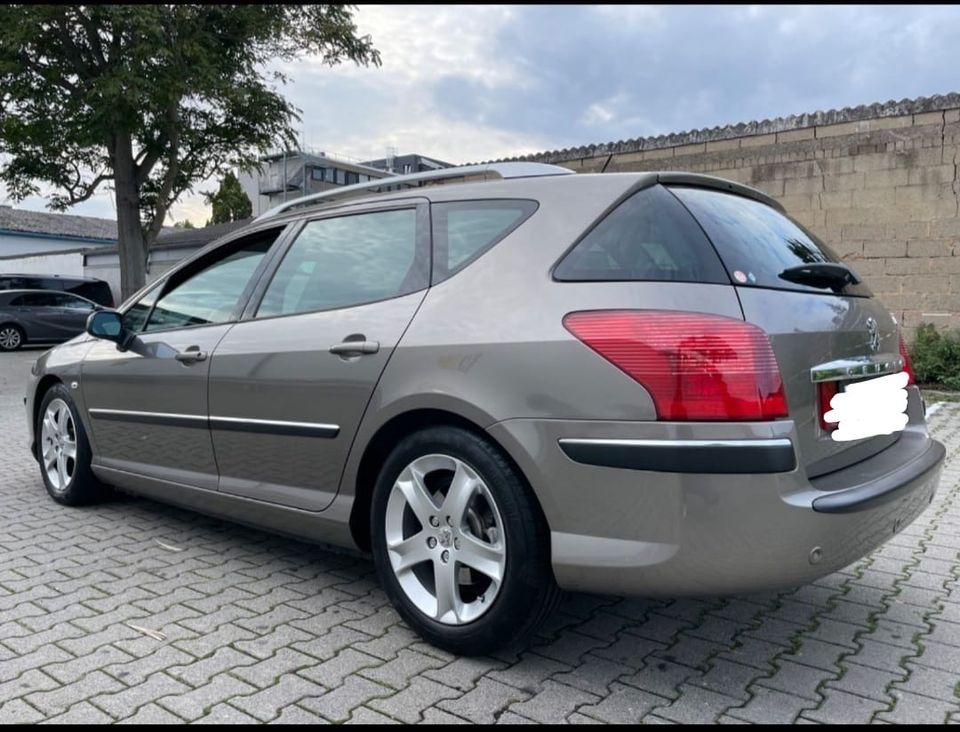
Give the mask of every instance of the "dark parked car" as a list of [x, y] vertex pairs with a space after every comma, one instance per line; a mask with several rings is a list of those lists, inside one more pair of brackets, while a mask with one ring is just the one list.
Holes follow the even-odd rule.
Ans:
[[108, 282], [94, 278], [72, 277], [56, 275], [6, 274], [0, 274], [0, 290], [19, 290], [23, 289], [65, 291], [75, 294], [106, 307], [113, 307], [115, 303]]
[[0, 351], [16, 350], [26, 343], [53, 343], [66, 341], [83, 332], [90, 313], [99, 308], [98, 304], [74, 294], [47, 290], [10, 290], [0, 292]]

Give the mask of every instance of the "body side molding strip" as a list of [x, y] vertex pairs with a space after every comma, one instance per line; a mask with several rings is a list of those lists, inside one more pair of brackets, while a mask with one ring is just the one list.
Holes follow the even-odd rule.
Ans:
[[110, 421], [137, 422], [137, 423], [190, 428], [208, 428], [228, 431], [325, 438], [330, 439], [338, 436], [341, 427], [335, 424], [292, 422], [283, 421], [195, 415], [95, 408], [90, 408], [88, 412], [92, 418]]
[[796, 468], [797, 463], [792, 441], [787, 438], [740, 440], [697, 440], [599, 439], [560, 438], [558, 442], [563, 452], [574, 461], [588, 465], [663, 472], [713, 474], [764, 473], [790, 472]]

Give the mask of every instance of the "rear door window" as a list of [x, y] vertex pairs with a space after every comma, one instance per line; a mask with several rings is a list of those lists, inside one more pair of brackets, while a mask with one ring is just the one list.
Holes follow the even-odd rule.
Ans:
[[428, 255], [424, 237], [417, 237], [417, 209], [411, 208], [340, 216], [309, 221], [290, 246], [265, 292], [256, 317], [267, 317], [345, 308], [398, 297], [418, 291], [427, 286]]
[[531, 200], [488, 200], [450, 202], [433, 204], [431, 210], [433, 237], [433, 284], [441, 282], [472, 262], [517, 228], [536, 211], [538, 204]]
[[[732, 281], [739, 286], [751, 286], [832, 294], [830, 287], [820, 287], [788, 281], [779, 274], [788, 268], [807, 264], [840, 262], [839, 257], [825, 244], [814, 235], [772, 207], [756, 200], [725, 192], [693, 187], [671, 187], [672, 191], [693, 215], [705, 231], [722, 259]], [[845, 286], [842, 294], [870, 296], [870, 290], [862, 284]]]
[[715, 251], [701, 229], [675, 197], [659, 185], [644, 189], [632, 195], [601, 220], [564, 258], [554, 271], [554, 278], [561, 281], [666, 281], [729, 284], [729, 279]]

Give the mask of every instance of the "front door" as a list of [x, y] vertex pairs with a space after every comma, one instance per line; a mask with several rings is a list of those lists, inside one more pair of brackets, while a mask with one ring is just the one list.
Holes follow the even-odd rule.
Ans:
[[168, 279], [147, 293], [124, 312], [125, 327], [138, 334], [128, 350], [121, 353], [113, 342], [97, 341], [82, 363], [81, 383], [95, 443], [95, 463], [104, 467], [203, 488], [216, 489], [218, 477], [208, 423], [207, 386], [212, 352], [235, 322], [278, 231], [272, 231], [228, 243], [172, 274]]
[[350, 445], [384, 367], [423, 298], [428, 283], [429, 245], [425, 206], [410, 202], [391, 209], [328, 217], [307, 222], [287, 250], [271, 278], [265, 277], [242, 322], [234, 326], [217, 347], [211, 362], [209, 404], [214, 449], [221, 476], [220, 491], [314, 511], [323, 510], [334, 499]]

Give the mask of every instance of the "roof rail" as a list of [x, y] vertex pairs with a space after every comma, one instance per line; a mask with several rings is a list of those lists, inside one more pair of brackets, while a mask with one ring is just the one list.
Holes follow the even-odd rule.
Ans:
[[455, 178], [480, 176], [490, 173], [498, 175], [502, 179], [550, 176], [571, 174], [575, 173], [564, 167], [540, 163], [513, 162], [509, 163], [495, 163], [455, 167], [401, 176], [392, 176], [304, 196], [285, 202], [266, 211], [254, 220], [260, 220], [276, 216], [290, 209], [317, 202], [325, 203], [368, 193], [374, 193], [392, 190], [396, 187], [418, 187], [421, 183]]

